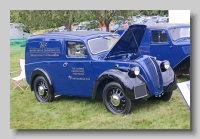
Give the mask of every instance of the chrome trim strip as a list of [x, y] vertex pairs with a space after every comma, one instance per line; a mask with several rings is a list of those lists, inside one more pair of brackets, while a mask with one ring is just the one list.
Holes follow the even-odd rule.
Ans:
[[156, 70], [157, 75], [158, 79], [158, 86], [160, 89], [160, 82], [159, 77], [156, 66], [155, 65], [153, 61], [150, 57], [148, 57], [152, 62]]

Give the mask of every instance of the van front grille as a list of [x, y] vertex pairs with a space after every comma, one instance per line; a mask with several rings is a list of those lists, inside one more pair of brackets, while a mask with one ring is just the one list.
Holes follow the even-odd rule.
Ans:
[[146, 65], [148, 69], [150, 74], [150, 78], [152, 79], [153, 86], [155, 93], [159, 93], [158, 94], [162, 91], [162, 87], [163, 81], [162, 83], [162, 78], [160, 69], [155, 59], [153, 58], [146, 58], [144, 61], [144, 62]]

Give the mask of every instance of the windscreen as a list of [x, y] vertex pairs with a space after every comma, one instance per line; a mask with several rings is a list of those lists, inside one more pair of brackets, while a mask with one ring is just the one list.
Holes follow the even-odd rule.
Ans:
[[178, 27], [180, 28], [175, 28], [169, 29], [170, 34], [174, 42], [175, 41], [176, 41], [183, 38], [190, 38], [190, 27]]
[[97, 38], [89, 40], [88, 42], [89, 48], [92, 54], [97, 54], [105, 51], [109, 51], [119, 38], [119, 36], [115, 36], [103, 37], [104, 36]]

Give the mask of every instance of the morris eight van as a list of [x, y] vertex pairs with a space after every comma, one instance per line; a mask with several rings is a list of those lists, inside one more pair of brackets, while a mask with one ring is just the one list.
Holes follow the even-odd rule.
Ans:
[[176, 82], [176, 77], [173, 70], [170, 66], [170, 62], [166, 60], [160, 61], [156, 60], [154, 57], [146, 55], [140, 55], [138, 52], [141, 40], [146, 29], [146, 25], [131, 25], [121, 37], [117, 34], [112, 34], [108, 32], [95, 31], [67, 32], [58, 32], [34, 35], [28, 38], [27, 41], [25, 51], [25, 69], [27, 82], [34, 93], [36, 98], [40, 102], [51, 102], [57, 94], [62, 95], [82, 97], [88, 97], [93, 99], [98, 97], [102, 97], [103, 103], [108, 111], [114, 114], [128, 114], [132, 112], [134, 101], [142, 99], [157, 98], [164, 101], [170, 100], [173, 90], [177, 89]]

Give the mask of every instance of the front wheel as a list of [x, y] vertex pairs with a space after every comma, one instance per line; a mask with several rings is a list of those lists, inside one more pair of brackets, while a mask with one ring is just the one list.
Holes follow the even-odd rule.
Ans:
[[103, 91], [103, 102], [107, 110], [114, 114], [128, 114], [132, 111], [133, 107], [133, 102], [128, 98], [124, 92], [124, 91], [120, 84], [116, 82], [109, 82], [105, 87]]
[[34, 92], [36, 97], [39, 102], [49, 102], [53, 101], [54, 97], [54, 94], [52, 88], [51, 90], [51, 86], [50, 86], [48, 81], [42, 76], [38, 76], [38, 78], [37, 76], [34, 82]]
[[169, 101], [171, 99], [172, 95], [172, 91], [168, 92], [166, 92], [159, 98], [164, 101]]

